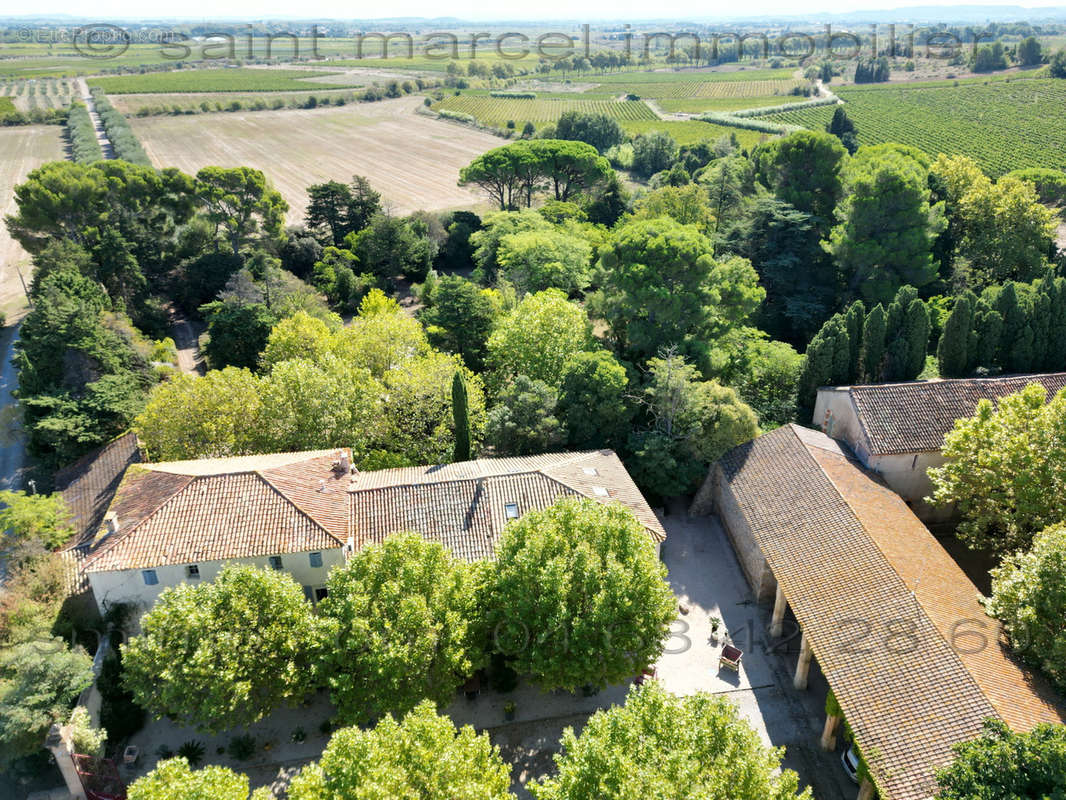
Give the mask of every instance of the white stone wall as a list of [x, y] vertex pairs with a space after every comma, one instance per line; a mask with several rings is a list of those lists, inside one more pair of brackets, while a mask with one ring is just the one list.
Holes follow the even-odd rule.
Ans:
[[769, 567], [731, 490], [723, 475], [720, 467], [716, 464], [712, 469], [712, 488], [714, 500], [714, 508], [729, 538], [757, 602], [761, 602], [774, 599], [776, 589], [776, 582]]
[[[187, 582], [195, 582], [187, 577], [186, 564], [161, 566], [154, 568], [159, 582], [155, 585], [146, 585], [142, 569], [87, 573], [98, 607], [102, 615], [108, 606], [118, 603], [128, 603], [145, 610], [151, 609], [162, 590]], [[311, 586], [312, 590], [324, 587], [327, 575], [331, 568], [344, 563], [345, 559], [342, 547], [320, 551], [322, 555], [322, 567], [311, 567], [309, 552], [282, 554], [283, 570], [302, 586]], [[200, 581], [213, 581], [225, 563], [248, 564], [263, 568], [269, 567], [269, 557], [198, 562]]]
[[870, 460], [869, 468], [878, 473], [889, 487], [903, 498], [919, 518], [926, 523], [948, 522], [954, 514], [954, 505], [936, 506], [926, 502], [925, 498], [931, 495], [933, 487], [927, 472], [929, 468], [943, 465], [945, 459], [940, 451], [918, 453], [878, 456]]
[[854, 406], [848, 392], [848, 387], [827, 387], [818, 390], [812, 424], [832, 438], [845, 441], [860, 460], [868, 465], [869, 453], [869, 445], [858, 421]]

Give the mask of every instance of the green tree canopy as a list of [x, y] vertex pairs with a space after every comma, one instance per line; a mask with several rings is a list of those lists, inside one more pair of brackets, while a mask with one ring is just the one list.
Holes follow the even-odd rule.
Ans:
[[1039, 668], [1061, 689], [1066, 689], [1066, 618], [1066, 524], [1057, 524], [1037, 534], [1030, 550], [1007, 555], [1000, 566], [992, 571], [992, 596], [986, 609], [1002, 621], [1014, 648], [1025, 661]]
[[[259, 381], [249, 370], [228, 367], [222, 370], [210, 370], [202, 377], [189, 374], [177, 375], [155, 387], [143, 411], [137, 416], [133, 427], [152, 461], [177, 460], [200, 457], [219, 457], [256, 453], [261, 432], [259, 426], [260, 410]], [[189, 409], [196, 409], [196, 414], [188, 414]]]
[[458, 462], [471, 460], [471, 428], [469, 414], [469, 403], [468, 392], [464, 376], [462, 371], [457, 370], [454, 375], [452, 385], [452, 404], [454, 435], [455, 443], [454, 447], [453, 460]]
[[361, 176], [353, 176], [352, 183], [347, 185], [333, 180], [307, 187], [309, 201], [305, 215], [305, 221], [308, 229], [315, 233], [327, 244], [340, 247], [348, 234], [361, 231], [381, 209], [380, 194], [372, 189], [367, 179]]
[[123, 432], [144, 404], [145, 390], [154, 378], [147, 357], [150, 345], [124, 314], [114, 312], [109, 299], [100, 285], [69, 264], [46, 275], [34, 285], [34, 306], [22, 323], [14, 361], [18, 370], [20, 402], [31, 450], [49, 464], [67, 463]]
[[750, 407], [741, 400], [734, 389], [723, 386], [716, 381], [704, 381], [695, 367], [676, 354], [668, 353], [649, 362], [649, 375], [642, 399], [648, 426], [632, 435], [628, 446], [633, 458], [626, 460], [635, 480], [641, 488], [660, 498], [669, 497], [691, 491], [706, 474], [707, 467], [731, 448], [752, 438], [759, 433], [758, 419]]
[[292, 781], [288, 791], [290, 800], [395, 800], [418, 797], [464, 800], [514, 800], [510, 790], [510, 771], [486, 733], [477, 734], [469, 725], [457, 730], [449, 718], [437, 714], [431, 703], [425, 701], [398, 722], [389, 714], [372, 729], [344, 728], [334, 733], [319, 762], [305, 767]]
[[1048, 265], [1047, 259], [1057, 224], [1056, 214], [1041, 203], [1032, 183], [1014, 175], [1004, 175], [994, 183], [982, 173], [973, 161], [963, 156], [949, 157], [941, 154], [931, 170], [948, 188], [946, 195], [952, 231], [957, 241], [957, 253], [963, 260], [959, 266], [970, 285], [977, 289], [1008, 280], [1030, 281], [1042, 275]]
[[248, 167], [204, 167], [196, 175], [197, 197], [206, 210], [206, 216], [230, 247], [234, 255], [238, 255], [245, 246], [263, 240], [273, 240], [280, 236], [288, 205], [279, 192], [272, 188], [262, 171]]
[[574, 691], [583, 686], [603, 687], [633, 677], [661, 655], [666, 627], [676, 614], [676, 602], [665, 578], [665, 567], [658, 561], [650, 535], [629, 510], [618, 504], [602, 504], [592, 500], [562, 499], [544, 511], [531, 511], [506, 527], [500, 543], [487, 616], [497, 651], [505, 655], [519, 673], [529, 674], [542, 688]]
[[554, 757], [559, 774], [534, 781], [529, 788], [535, 800], [643, 800], [654, 797], [688, 800], [717, 797], [733, 800], [811, 800], [810, 788], [800, 793], [798, 777], [794, 771], [780, 768], [785, 748], [768, 748], [727, 697], [703, 692], [681, 698], [667, 693], [657, 680], [631, 689], [624, 705], [594, 713], [579, 736], [567, 727], [562, 740], [563, 752]]
[[635, 137], [632, 142], [633, 152], [632, 170], [639, 176], [646, 178], [663, 170], [669, 169], [678, 156], [679, 151], [677, 143], [669, 134], [663, 131], [652, 131], [646, 134], [641, 134]]
[[847, 153], [840, 140], [832, 134], [819, 131], [797, 131], [773, 143], [766, 182], [778, 199], [813, 217], [815, 228], [824, 235], [832, 221], [834, 211], [840, 201], [843, 189], [842, 174], [846, 163]]
[[1016, 800], [1020, 798], [1049, 799], [1063, 796], [1066, 791], [1066, 726], [1042, 724], [1027, 733], [1013, 733], [1004, 722], [997, 719], [988, 719], [981, 737], [956, 745], [954, 762], [937, 773], [938, 788], [937, 800]]
[[942, 205], [931, 205], [928, 184], [928, 164], [923, 154], [899, 145], [887, 144], [860, 148], [844, 170], [846, 196], [837, 209], [838, 224], [830, 233], [826, 247], [834, 257], [843, 280], [846, 293], [872, 304], [889, 302], [901, 285], [922, 287], [934, 280], [937, 272], [931, 250], [933, 239], [943, 230]]
[[317, 619], [299, 587], [287, 573], [229, 564], [211, 582], [184, 584], [163, 590], [154, 607], [141, 619], [141, 633], [122, 647], [126, 687], [132, 692], [138, 704], [157, 716], [168, 716], [191, 722], [212, 733], [256, 722], [284, 703], [299, 703], [312, 689], [312, 667], [316, 659]]
[[750, 260], [766, 293], [766, 298], [756, 315], [759, 325], [771, 335], [804, 346], [823, 323], [833, 308], [836, 286], [835, 269], [831, 260], [821, 247], [813, 216], [773, 197], [762, 197], [754, 200], [732, 236], [731, 244], [735, 243], [737, 252]]
[[1066, 78], [1066, 48], [1060, 48], [1051, 58], [1049, 64], [1049, 75], [1054, 78], [1062, 79]]
[[263, 303], [241, 303], [216, 301], [202, 307], [208, 323], [208, 340], [204, 347], [204, 354], [211, 369], [221, 369], [227, 366], [254, 369], [257, 365], [273, 326], [278, 322], [278, 315]]
[[690, 183], [683, 186], [667, 186], [656, 189], [644, 195], [636, 202], [633, 214], [634, 219], [652, 220], [662, 217], [669, 217], [684, 225], [693, 225], [704, 235], [713, 236], [716, 229], [716, 217], [711, 205], [707, 190], [704, 185]]
[[493, 284], [496, 280], [499, 268], [498, 259], [498, 251], [503, 238], [511, 234], [529, 231], [553, 231], [553, 225], [540, 213], [530, 210], [503, 211], [486, 216], [483, 228], [471, 234], [470, 243], [473, 248], [473, 257], [476, 267], [474, 279], [485, 284]]
[[418, 232], [409, 220], [391, 216], [382, 212], [373, 216], [366, 227], [358, 233], [350, 234], [345, 241], [347, 248], [355, 254], [362, 269], [386, 279], [404, 276], [412, 281], [420, 281], [424, 279], [431, 265], [435, 251], [430, 241]]
[[502, 276], [512, 283], [520, 294], [536, 292], [551, 288], [557, 288], [568, 294], [579, 292], [588, 286], [590, 279], [591, 245], [583, 237], [557, 229], [550, 230], [524, 231], [503, 236], [500, 240], [496, 258]]
[[527, 296], [511, 311], [500, 318], [488, 341], [488, 364], [497, 371], [503, 381], [520, 374], [555, 387], [559, 384], [564, 364], [573, 354], [589, 349], [592, 342], [590, 323], [583, 308], [567, 300], [566, 295], [558, 289], [550, 289]]
[[[485, 427], [485, 400], [481, 378], [463, 366], [459, 358], [430, 349], [423, 327], [377, 289], [366, 296], [350, 326], [341, 327], [334, 316], [321, 321], [300, 313], [274, 327], [263, 352], [263, 376], [231, 368], [209, 371], [204, 378], [181, 375], [157, 387], [134, 426], [154, 459], [192, 458], [351, 446], [359, 457], [373, 450], [387, 451], [405, 463], [442, 463], [451, 459], [455, 443], [451, 391], [456, 370], [462, 370], [468, 391], [471, 447], [477, 449]], [[195, 416], [187, 413], [189, 407], [198, 408]]]
[[492, 447], [496, 455], [512, 456], [538, 454], [562, 449], [566, 439], [566, 430], [556, 415], [557, 392], [542, 381], [531, 379], [524, 375], [518, 375], [499, 392], [495, 406], [490, 410], [486, 426], [485, 443]]
[[957, 420], [953, 429], [945, 437], [943, 452], [946, 464], [928, 470], [934, 488], [932, 500], [938, 504], [955, 503], [961, 518], [957, 534], [968, 546], [1006, 553], [1029, 547], [1036, 533], [1063, 520], [1058, 488], [1066, 484], [1066, 391], [1061, 392], [1048, 402], [1044, 386], [1030, 383], [1023, 391], [1000, 399], [996, 405], [985, 399], [978, 403], [973, 417]]
[[452, 386], [457, 371], [462, 374], [466, 385], [471, 452], [476, 452], [484, 435], [486, 419], [485, 393], [481, 377], [469, 371], [458, 357], [431, 350], [423, 357], [411, 359], [386, 373], [383, 378], [387, 399], [379, 447], [401, 456], [411, 464], [436, 464], [449, 462], [454, 455], [455, 435], [452, 407]]
[[694, 227], [682, 225], [669, 218], [655, 220], [633, 222], [615, 230], [609, 243], [601, 252], [601, 264], [605, 271], [604, 285], [593, 307], [610, 325], [612, 338], [620, 352], [637, 361], [644, 362], [653, 357], [664, 347], [677, 346], [683, 354], [706, 362], [714, 341], [745, 321], [766, 296], [749, 261], [739, 258], [717, 261], [713, 258], [711, 242]]
[[1042, 48], [1039, 40], [1032, 36], [1028, 36], [1017, 45], [1016, 55], [1018, 63], [1023, 66], [1032, 66], [1040, 64], [1042, 60]]
[[617, 449], [624, 444], [633, 414], [633, 410], [627, 400], [628, 377], [625, 369], [612, 354], [603, 349], [575, 354], [568, 359], [563, 368], [559, 393], [558, 414], [565, 426], [570, 446], [578, 450], [608, 447]]
[[605, 114], [587, 113], [576, 111], [567, 111], [562, 114], [555, 124], [555, 137], [564, 140], [574, 140], [584, 142], [594, 147], [601, 153], [626, 140], [625, 132], [617, 120]]
[[93, 682], [92, 659], [81, 647], [71, 650], [61, 638], [47, 636], [0, 649], [0, 769], [6, 769], [14, 759], [40, 752], [46, 734], [53, 723], [65, 724], [75, 699]]
[[[226, 767], [211, 765], [199, 770], [193, 770], [184, 756], [160, 761], [154, 769], [130, 784], [127, 795], [128, 800], [224, 800], [249, 800], [249, 778], [245, 775], [236, 773]], [[266, 786], [252, 793], [252, 800], [268, 800], [272, 795]]]
[[461, 356], [467, 367], [474, 371], [483, 371], [487, 349], [487, 341], [500, 311], [499, 295], [493, 290], [482, 289], [472, 282], [456, 275], [444, 275], [439, 278], [430, 298], [431, 305], [420, 313], [420, 319], [426, 327], [426, 332], [430, 342], [436, 347]]
[[364, 548], [344, 565], [331, 571], [327, 582], [328, 596], [320, 607], [325, 623], [325, 648], [318, 668], [345, 723], [364, 723], [388, 713], [405, 714], [426, 698], [441, 707], [449, 702], [463, 681], [481, 666], [484, 651], [476, 601], [477, 575], [474, 567], [453, 557], [441, 544], [428, 541], [416, 533], [393, 534], [381, 543]]
[[27, 494], [22, 491], [6, 491], [0, 491], [0, 531], [7, 533], [4, 547], [19, 542], [38, 542], [50, 549], [58, 548], [67, 542], [74, 533], [70, 510], [61, 494]]
[[568, 201], [606, 181], [613, 173], [606, 159], [599, 155], [595, 147], [584, 142], [559, 139], [529, 139], [511, 143], [484, 153], [460, 171], [459, 185], [475, 184], [486, 192], [501, 210], [516, 208], [522, 203], [529, 207], [535, 194], [547, 190], [555, 200]]

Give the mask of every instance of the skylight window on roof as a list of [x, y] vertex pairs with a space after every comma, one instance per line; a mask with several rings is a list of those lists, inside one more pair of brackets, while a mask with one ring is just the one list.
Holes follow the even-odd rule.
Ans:
[[609, 497], [609, 492], [605, 487], [599, 486], [592, 487], [593, 494], [599, 497]]
[[518, 519], [519, 515], [518, 503], [507, 503], [504, 507], [506, 519], [511, 520]]
[[582, 470], [585, 475], [592, 476], [598, 476], [598, 472], [596, 468], [592, 467], [583, 467]]

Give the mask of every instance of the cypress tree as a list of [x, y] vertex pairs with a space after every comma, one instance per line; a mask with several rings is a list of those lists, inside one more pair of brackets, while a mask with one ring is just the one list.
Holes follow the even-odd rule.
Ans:
[[924, 369], [929, 343], [931, 324], [928, 308], [922, 300], [915, 298], [909, 305], [906, 312], [901, 339], [903, 346], [904, 359], [900, 377], [904, 380], [912, 380], [918, 377]]
[[974, 317], [974, 339], [970, 348], [970, 372], [979, 367], [991, 370], [998, 364], [997, 355], [1003, 324], [1002, 316], [984, 297], [978, 301]]
[[862, 347], [862, 336], [866, 311], [862, 300], [857, 300], [847, 308], [845, 319], [849, 343], [849, 360], [848, 383], [857, 383], [861, 377], [860, 366]]
[[1028, 327], [1025, 310], [1018, 296], [1015, 282], [1007, 282], [999, 292], [994, 304], [1002, 319], [1002, 326], [996, 364], [1003, 370], [1009, 372], [1022, 372], [1027, 370], [1032, 358], [1032, 329]]
[[969, 348], [974, 322], [971, 296], [964, 294], [956, 299], [954, 306], [945, 323], [937, 348], [937, 357], [939, 373], [943, 377], [962, 377], [968, 374], [970, 361]]
[[881, 372], [884, 353], [886, 329], [886, 314], [883, 307], [879, 302], [868, 314], [864, 324], [860, 359], [862, 379], [868, 382], [875, 382], [879, 380]]
[[803, 368], [798, 381], [798, 400], [806, 412], [813, 411], [818, 388], [823, 386], [847, 383], [850, 364], [850, 344], [844, 317], [838, 313], [829, 319], [812, 339], [806, 350]]
[[1033, 289], [1028, 309], [1029, 328], [1032, 332], [1031, 355], [1028, 369], [1034, 371], [1042, 369], [1046, 363], [1048, 343], [1051, 323], [1051, 301], [1047, 287], [1050, 279], [1039, 279], [1032, 284]]
[[1056, 278], [1047, 283], [1047, 291], [1049, 299], [1049, 323], [1044, 365], [1045, 371], [1061, 371], [1066, 368], [1066, 278]]
[[901, 286], [887, 309], [884, 345], [884, 359], [880, 377], [881, 381], [892, 381], [907, 380], [911, 358], [911, 347], [906, 328], [909, 308], [917, 298], [917, 290], [910, 286]]
[[455, 434], [455, 443], [453, 457], [454, 462], [467, 461], [471, 459], [471, 434], [467, 387], [462, 372], [457, 370], [454, 375], [452, 386], [452, 406]]

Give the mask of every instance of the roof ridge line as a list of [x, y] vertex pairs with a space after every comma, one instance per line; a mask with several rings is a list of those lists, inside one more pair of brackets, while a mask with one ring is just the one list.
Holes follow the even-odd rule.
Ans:
[[480, 481], [488, 478], [511, 477], [533, 474], [545, 474], [543, 468], [538, 468], [488, 475], [468, 476], [452, 478], [443, 478], [435, 480], [418, 482], [405, 482], [378, 486], [350, 487], [345, 491], [349, 494], [387, 489], [432, 486], [448, 483], [457, 483], [471, 481]]
[[[108, 537], [101, 543], [106, 545], [88, 555], [83, 565], [83, 569], [87, 567], [99, 557], [130, 536], [142, 525], [187, 488], [195, 481], [196, 477], [183, 474], [165, 473], [188, 479], [186, 483], [163, 500], [148, 512], [136, 523], [124, 531], [120, 521], [119, 536], [114, 538]], [[112, 505], [129, 473], [129, 467], [127, 467], [108, 506], [108, 510], [105, 514], [105, 521]], [[86, 545], [91, 548], [94, 542], [90, 541]]]
[[[255, 470], [251, 473], [256, 475], [286, 502], [293, 507], [316, 527], [343, 546], [346, 542], [338, 537], [329, 530], [316, 519], [297, 502], [277, 486], [259, 470]], [[346, 506], [345, 511], [346, 517], [350, 513]], [[342, 501], [347, 506], [347, 500]], [[217, 477], [215, 476], [203, 476], [206, 477]], [[243, 473], [232, 473], [235, 474], [245, 474]], [[346, 520], [346, 527], [349, 525]]]
[[[603, 498], [588, 494], [586, 492], [542, 471], [537, 471], [547, 479], [561, 486], [574, 492], [580, 496], [593, 501], [605, 505], [609, 504]], [[653, 534], [655, 539], [658, 541], [658, 532], [654, 530], [648, 525], [642, 522], [633, 513], [634, 519], [647, 531]], [[614, 503], [618, 503], [624, 506], [626, 505], [615, 498], [608, 496], [606, 500]]]
[[[923, 605], [918, 599], [916, 592], [912, 589], [893, 563], [888, 557], [875, 537], [871, 535], [867, 527], [848, 501], [839, 487], [820, 462], [810, 452], [806, 445], [796, 437], [805, 451], [806, 457], [813, 461], [818, 469], [844, 504], [880, 557], [903, 587], [911, 596], [919, 613], [923, 616], [933, 632], [944, 644], [962, 670], [969, 682], [997, 718], [1003, 719], [953, 645], [941, 632]], [[855, 459], [849, 458], [844, 453], [844, 459], [865, 473], [867, 470]]]

